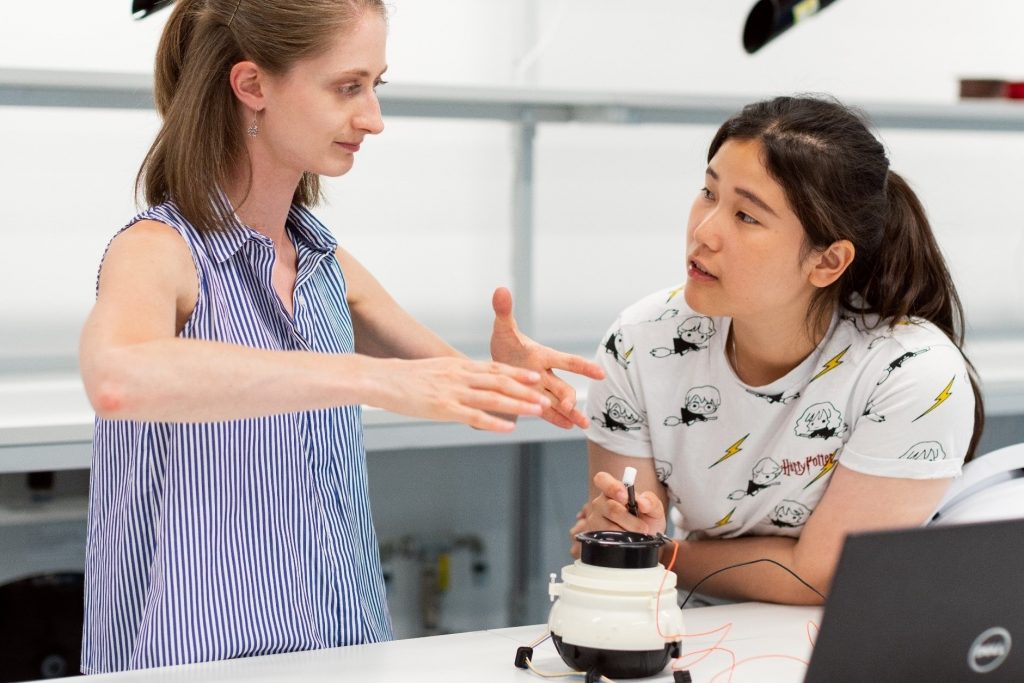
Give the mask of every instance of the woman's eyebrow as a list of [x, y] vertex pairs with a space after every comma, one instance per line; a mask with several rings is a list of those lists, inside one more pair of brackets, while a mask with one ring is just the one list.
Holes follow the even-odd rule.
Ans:
[[[736, 193], [750, 201], [760, 208], [768, 212], [774, 216], [779, 218], [779, 214], [753, 192], [742, 188], [736, 188]], [[719, 176], [715, 170], [708, 166], [706, 169], [705, 174], [715, 180], [719, 180]]]
[[778, 217], [778, 215], [770, 206], [751, 191], [741, 188], [736, 188], [736, 193], [744, 197], [760, 208], [772, 214], [773, 216]]

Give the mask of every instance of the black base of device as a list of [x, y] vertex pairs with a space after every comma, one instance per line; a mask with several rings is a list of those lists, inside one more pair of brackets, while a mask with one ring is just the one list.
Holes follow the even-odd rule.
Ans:
[[622, 678], [638, 678], [651, 676], [663, 670], [669, 660], [680, 655], [680, 645], [679, 641], [666, 643], [662, 649], [641, 651], [613, 650], [587, 647], [564, 642], [561, 636], [552, 633], [552, 640], [558, 652], [567, 665], [578, 671], [597, 671], [602, 675], [613, 679]]

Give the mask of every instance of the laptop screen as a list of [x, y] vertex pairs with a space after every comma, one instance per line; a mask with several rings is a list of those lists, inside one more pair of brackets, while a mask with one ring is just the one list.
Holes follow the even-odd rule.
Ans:
[[930, 527], [849, 535], [843, 548], [805, 680], [810, 683], [913, 681], [975, 681], [993, 683], [1000, 681], [1024, 681], [1024, 519], [964, 525]]

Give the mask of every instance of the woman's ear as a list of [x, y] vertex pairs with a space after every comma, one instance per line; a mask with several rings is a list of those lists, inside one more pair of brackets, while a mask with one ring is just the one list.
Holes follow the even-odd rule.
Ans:
[[242, 61], [235, 64], [232, 68], [229, 75], [229, 81], [235, 95], [244, 106], [253, 111], [261, 111], [266, 107], [263, 82], [266, 77], [264, 71], [252, 61]]
[[823, 250], [812, 255], [811, 270], [809, 274], [809, 281], [814, 287], [825, 288], [836, 282], [851, 264], [855, 256], [855, 248], [849, 240], [838, 240]]

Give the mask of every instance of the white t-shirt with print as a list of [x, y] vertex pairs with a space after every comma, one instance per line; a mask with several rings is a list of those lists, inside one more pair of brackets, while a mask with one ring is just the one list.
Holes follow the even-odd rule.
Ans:
[[799, 366], [768, 386], [754, 387], [742, 383], [727, 360], [725, 346], [731, 319], [701, 316], [687, 307], [680, 287], [655, 293], [626, 309], [610, 329], [597, 355], [607, 378], [590, 386], [587, 402], [588, 439], [617, 454], [654, 459], [658, 478], [666, 485], [681, 528], [695, 538], [752, 534], [798, 536], [827, 486], [836, 463], [867, 475], [917, 479], [958, 476], [972, 435], [974, 399], [964, 359], [955, 345], [932, 324], [916, 318], [890, 327], [847, 313], [836, 315], [823, 341]]

